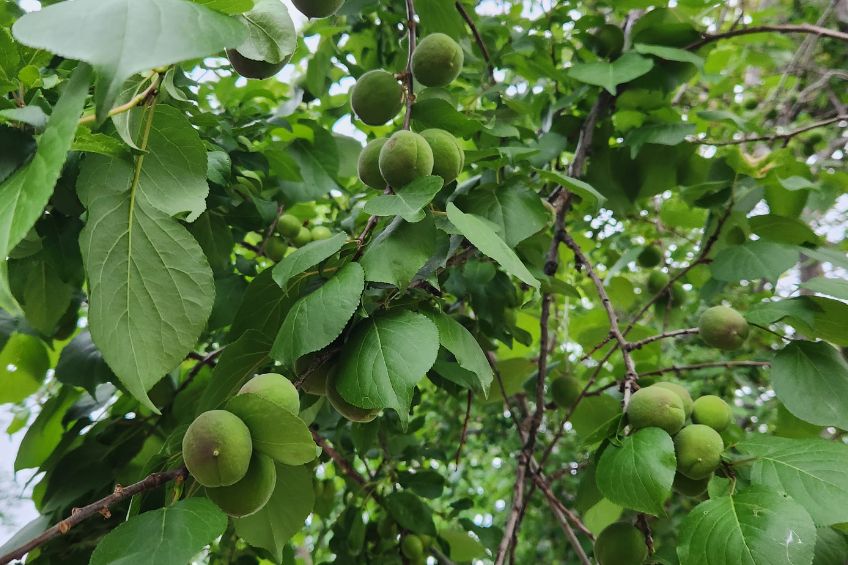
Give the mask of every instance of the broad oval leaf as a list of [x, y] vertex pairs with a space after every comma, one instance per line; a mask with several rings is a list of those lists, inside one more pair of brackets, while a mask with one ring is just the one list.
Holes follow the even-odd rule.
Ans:
[[467, 213], [477, 215], [490, 221], [501, 229], [499, 234], [509, 247], [514, 247], [546, 226], [551, 219], [551, 214], [542, 202], [538, 194], [522, 185], [513, 183], [505, 185], [476, 188], [467, 195], [460, 198], [458, 202]]
[[444, 235], [436, 229], [431, 216], [412, 224], [398, 217], [370, 243], [361, 260], [368, 281], [381, 282], [394, 285], [403, 290], [419, 274], [438, 249]]
[[367, 201], [363, 209], [366, 213], [378, 216], [384, 216], [399, 215], [408, 222], [416, 222], [421, 220], [424, 216], [422, 209], [431, 202], [444, 184], [441, 178], [437, 176], [425, 176], [417, 179], [396, 191], [394, 194], [377, 196]]
[[429, 535], [436, 535], [436, 531], [432, 516], [432, 510], [419, 497], [408, 491], [400, 491], [392, 494], [385, 499], [385, 505], [394, 520], [403, 528], [417, 533]]
[[620, 441], [620, 446], [612, 443], [605, 449], [597, 465], [596, 474], [596, 482], [599, 489], [607, 499], [621, 506], [657, 516], [664, 516], [664, 503], [670, 496], [676, 468], [676, 460], [673, 441], [664, 430], [654, 427], [641, 429]]
[[624, 54], [613, 62], [596, 62], [577, 64], [570, 68], [567, 74], [572, 78], [584, 83], [603, 87], [611, 94], [615, 95], [617, 85], [628, 82], [645, 74], [653, 68], [653, 61], [631, 52]]
[[45, 345], [40, 339], [28, 334], [13, 333], [0, 350], [0, 404], [20, 402], [39, 389], [50, 366], [50, 362]]
[[281, 288], [285, 288], [287, 283], [293, 277], [320, 263], [340, 251], [347, 241], [347, 234], [339, 233], [328, 239], [313, 241], [299, 248], [279, 262], [272, 270], [273, 279]]
[[94, 398], [97, 386], [115, 379], [115, 375], [110, 369], [91, 337], [90, 332], [84, 331], [76, 336], [63, 348], [55, 369], [55, 375], [57, 380], [65, 384], [82, 387]]
[[281, 63], [290, 59], [296, 47], [297, 37], [294, 25], [285, 4], [278, 0], [256, 0], [253, 8], [240, 17], [246, 24], [248, 32], [247, 39], [238, 46], [238, 52], [246, 58], [271, 63]]
[[765, 436], [756, 436], [737, 445], [739, 451], [757, 458], [751, 470], [751, 483], [787, 493], [805, 508], [818, 525], [827, 525], [848, 522], [848, 446], [835, 442], [817, 439], [799, 440]]
[[256, 330], [247, 330], [235, 341], [227, 346], [219, 358], [198, 403], [197, 414], [220, 407], [227, 399], [236, 394], [243, 384], [269, 362], [270, 341], [264, 333]]
[[250, 430], [254, 449], [281, 463], [289, 465], [301, 465], [316, 459], [316, 446], [311, 434], [305, 423], [295, 415], [274, 403], [254, 394], [237, 394], [227, 402], [226, 409], [240, 418]]
[[798, 251], [793, 247], [762, 240], [757, 240], [740, 245], [724, 248], [716, 256], [710, 267], [714, 278], [721, 281], [734, 282], [742, 280], [756, 280], [762, 278], [775, 282], [781, 275], [798, 261]]
[[711, 499], [696, 506], [682, 523], [677, 550], [681, 565], [811, 565], [816, 539], [816, 529], [808, 513], [793, 499], [763, 488], [750, 488], [738, 494]]
[[101, 539], [91, 556], [90, 565], [103, 565], [121, 563], [136, 565], [184, 565], [207, 545], [223, 534], [227, 524], [227, 516], [206, 498], [196, 497], [180, 501], [172, 505], [137, 515], [117, 527]]
[[477, 381], [477, 390], [481, 391], [487, 398], [489, 389], [494, 377], [491, 366], [476, 339], [465, 327], [453, 318], [440, 312], [436, 312], [427, 314], [436, 325], [439, 335], [439, 340], [442, 346], [455, 356], [460, 367], [476, 375]]

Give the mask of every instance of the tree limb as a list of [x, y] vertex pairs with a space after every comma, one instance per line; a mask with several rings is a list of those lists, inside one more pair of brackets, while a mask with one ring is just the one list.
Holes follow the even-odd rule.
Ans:
[[702, 140], [693, 140], [694, 143], [704, 145], [723, 146], [736, 145], [753, 142], [771, 142], [779, 140], [788, 140], [795, 136], [810, 130], [829, 125], [844, 120], [848, 120], [848, 115], [841, 114], [830, 118], [815, 122], [806, 126], [785, 132], [759, 136], [742, 138], [734, 140], [721, 141], [704, 139]]
[[801, 33], [806, 34], [812, 34], [827, 37], [841, 41], [848, 42], [848, 34], [840, 31], [809, 24], [801, 24], [797, 25], [789, 24], [774, 24], [772, 25], [762, 25], [736, 29], [721, 33], [713, 34], [704, 34], [701, 39], [687, 46], [686, 49], [691, 50], [695, 50], [709, 43], [733, 37], [752, 34], [767, 33], [771, 32], [785, 34]]
[[772, 364], [767, 361], [725, 361], [721, 362], [710, 362], [687, 365], [674, 366], [643, 372], [641, 376], [651, 376], [671, 372], [681, 372], [700, 369], [724, 367], [726, 368], [737, 367], [767, 367]]

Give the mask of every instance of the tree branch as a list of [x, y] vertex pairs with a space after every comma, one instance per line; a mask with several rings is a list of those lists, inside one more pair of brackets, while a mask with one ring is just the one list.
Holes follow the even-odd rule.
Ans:
[[142, 492], [154, 489], [171, 481], [183, 481], [188, 475], [187, 469], [183, 467], [178, 469], [152, 474], [138, 482], [126, 487], [116, 485], [113, 493], [82, 508], [74, 508], [70, 516], [59, 522], [29, 542], [0, 557], [0, 565], [4, 565], [21, 558], [34, 549], [54, 538], [66, 534], [75, 526], [95, 515], [100, 515], [107, 519], [111, 516], [110, 507], [124, 500]]
[[[109, 117], [126, 112], [145, 102], [151, 96], [155, 95], [161, 79], [161, 75], [157, 73], [153, 78], [150, 85], [143, 91], [126, 103], [110, 109], [107, 115]], [[77, 124], [81, 125], [96, 122], [96, 114], [91, 114], [80, 118]]]
[[733, 37], [752, 34], [767, 33], [771, 32], [785, 34], [801, 33], [806, 34], [812, 34], [827, 37], [841, 41], [848, 42], [848, 34], [837, 30], [834, 30], [811, 24], [802, 24], [798, 25], [788, 24], [774, 24], [770, 25], [753, 26], [746, 28], [740, 28], [721, 33], [713, 34], [704, 34], [701, 39], [687, 46], [686, 49], [691, 50], [695, 50], [709, 43]]
[[456, 8], [469, 27], [480, 50], [487, 67], [487, 71], [489, 82], [493, 84], [496, 82], [494, 75], [494, 69], [489, 51], [478, 29], [469, 14], [460, 0], [458, 0], [454, 3]]
[[467, 396], [467, 400], [466, 411], [460, 436], [460, 441], [455, 456], [455, 464], [459, 465], [462, 451], [467, 439], [469, 422], [471, 413], [473, 396], [472, 391], [468, 389]]
[[722, 362], [710, 362], [687, 365], [674, 366], [643, 372], [641, 376], [649, 376], [658, 375], [670, 372], [681, 372], [702, 369], [723, 367], [727, 368], [736, 367], [767, 367], [772, 364], [767, 361], [724, 361]]
[[314, 440], [321, 448], [333, 461], [342, 473], [363, 487], [367, 485], [368, 481], [343, 457], [332, 447], [326, 439], [314, 430], [310, 430]]
[[683, 329], [675, 330], [656, 335], [634, 342], [629, 342], [627, 346], [630, 351], [637, 350], [649, 344], [660, 340], [699, 333], [699, 328], [689, 328]]
[[412, 108], [415, 100], [414, 89], [414, 82], [412, 70], [412, 64], [413, 54], [416, 47], [416, 17], [414, 4], [414, 0], [406, 0], [407, 25], [408, 33], [408, 55], [405, 73], [406, 89], [406, 111], [404, 116], [403, 127], [404, 131], [410, 129], [412, 113]]
[[810, 130], [829, 125], [839, 121], [848, 120], [848, 115], [841, 114], [836, 116], [816, 122], [800, 128], [782, 133], [775, 133], [768, 135], [749, 137], [733, 140], [722, 141], [710, 140], [693, 140], [694, 143], [705, 145], [722, 146], [736, 145], [753, 142], [773, 142], [779, 140], [788, 140], [795, 136]]

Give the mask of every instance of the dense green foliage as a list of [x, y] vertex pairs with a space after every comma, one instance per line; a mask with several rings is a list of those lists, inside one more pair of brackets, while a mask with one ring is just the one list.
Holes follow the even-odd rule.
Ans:
[[[837, 565], [848, 561], [848, 300], [846, 226], [848, 175], [842, 169], [848, 99], [843, 88], [848, 51], [845, 11], [831, 2], [610, 1], [296, 0], [297, 15], [278, 0], [42, 0], [42, 10], [26, 14], [13, 0], [0, 0], [0, 409], [15, 414], [8, 433], [23, 432], [13, 468], [37, 471], [30, 496], [41, 516], [0, 547], [0, 557], [37, 537], [26, 561], [37, 565], [235, 563], [639, 563], [734, 565]], [[71, 513], [114, 492], [105, 504]]]

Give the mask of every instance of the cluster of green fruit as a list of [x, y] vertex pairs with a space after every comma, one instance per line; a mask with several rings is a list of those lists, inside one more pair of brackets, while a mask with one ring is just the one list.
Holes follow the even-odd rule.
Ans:
[[[361, 153], [358, 162], [358, 174], [363, 183], [372, 188], [383, 189], [387, 186], [400, 188], [423, 176], [437, 175], [447, 184], [457, 178], [464, 165], [465, 155], [457, 139], [445, 130], [433, 128], [418, 133], [406, 130], [398, 131], [388, 138], [375, 139], [368, 143]], [[351, 91], [351, 109], [367, 125], [382, 125], [396, 117], [403, 105], [404, 90], [396, 75], [381, 69], [366, 72], [357, 81]], [[412, 60], [412, 73], [415, 80], [426, 87], [443, 87], [455, 79], [461, 71], [464, 57], [461, 47], [450, 37], [440, 32], [424, 37], [414, 50]]]
[[[271, 497], [276, 483], [276, 466], [271, 458], [254, 450], [250, 430], [243, 420], [231, 412], [218, 409], [201, 413], [188, 427], [182, 442], [183, 458], [189, 472], [206, 490], [207, 497], [229, 515], [239, 517], [250, 515], [262, 509]], [[300, 405], [297, 390], [289, 380], [277, 373], [266, 373], [254, 377], [239, 390], [238, 395], [256, 395], [295, 415], [299, 413]]]
[[330, 238], [333, 234], [330, 229], [322, 225], [306, 227], [300, 219], [290, 214], [283, 214], [277, 222], [276, 233], [266, 241], [264, 252], [267, 257], [276, 262], [282, 260], [288, 249], [290, 243], [292, 247], [301, 247], [311, 242]]
[[410, 565], [423, 565], [427, 562], [425, 554], [425, 549], [431, 540], [426, 536], [420, 536], [413, 534], [406, 534], [401, 540], [401, 554], [409, 560]]
[[331, 405], [337, 412], [350, 421], [364, 423], [373, 421], [380, 413], [380, 409], [371, 409], [361, 408], [348, 402], [338, 393], [335, 383], [336, 370], [332, 362], [319, 363], [315, 355], [306, 355], [298, 360], [295, 365], [295, 371], [303, 380], [301, 387], [304, 392], [317, 396], [325, 396]]
[[[234, 70], [243, 77], [253, 79], [266, 79], [278, 73], [289, 61], [290, 57], [274, 62], [249, 58], [236, 49], [227, 49], [226, 54]], [[335, 14], [343, 4], [345, 0], [292, 0], [295, 7], [305, 16], [309, 18], [324, 18]]]

